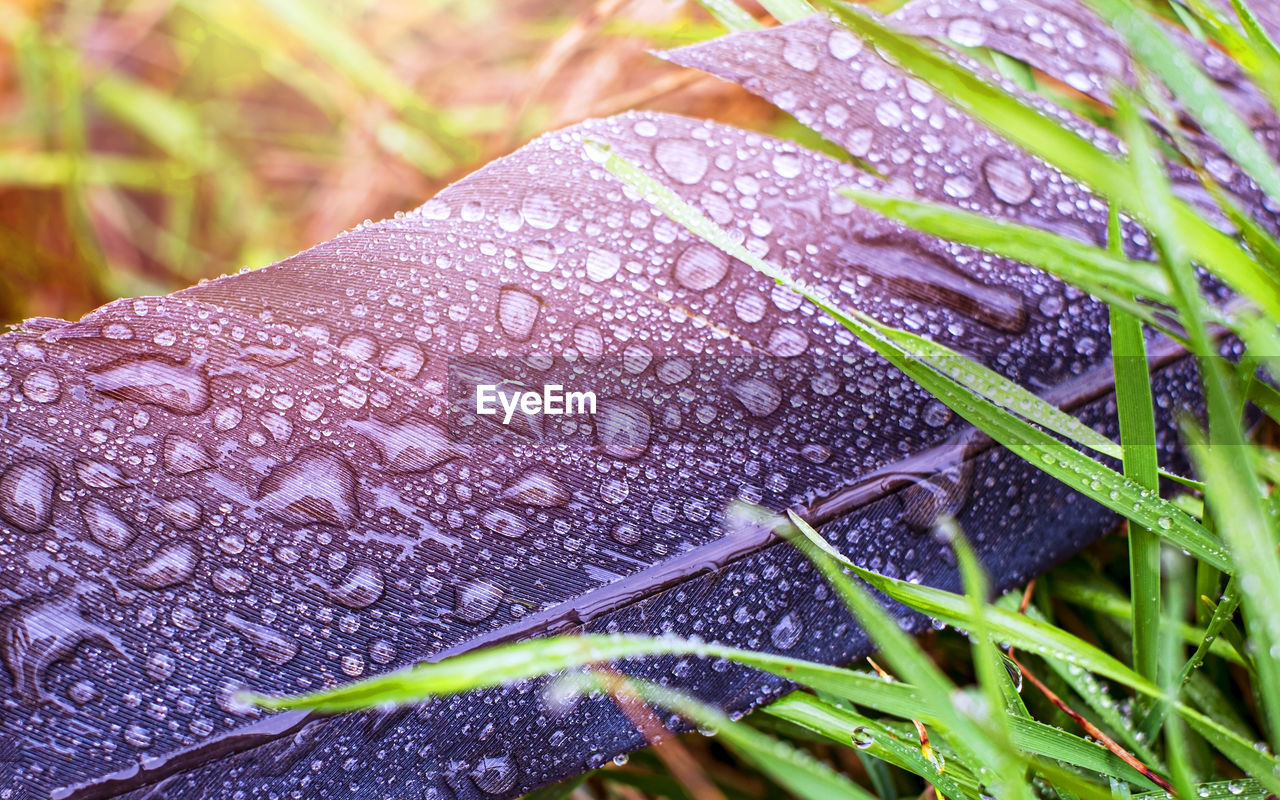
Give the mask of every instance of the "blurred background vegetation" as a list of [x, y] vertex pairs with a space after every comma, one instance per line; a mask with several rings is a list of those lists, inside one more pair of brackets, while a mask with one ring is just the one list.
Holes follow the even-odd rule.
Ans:
[[661, 0], [0, 0], [0, 324], [40, 315], [73, 319], [115, 297], [163, 293], [246, 266], [261, 266], [339, 234], [357, 223], [415, 207], [446, 185], [547, 130], [632, 108], [667, 110], [793, 135], [796, 127], [774, 109], [727, 84], [664, 64], [647, 51], [710, 38], [724, 31], [694, 1]]

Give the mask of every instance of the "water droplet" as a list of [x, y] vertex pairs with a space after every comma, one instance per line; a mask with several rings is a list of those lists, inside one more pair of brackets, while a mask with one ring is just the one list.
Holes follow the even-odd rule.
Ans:
[[803, 332], [791, 326], [784, 325], [776, 328], [770, 333], [768, 344], [768, 350], [776, 356], [784, 358], [799, 356], [808, 348], [809, 342], [807, 335]]
[[92, 460], [76, 460], [73, 465], [78, 478], [82, 484], [89, 488], [100, 489], [117, 488], [127, 485], [128, 481], [120, 469], [115, 465], [107, 462]]
[[512, 512], [500, 509], [490, 509], [482, 514], [480, 518], [481, 525], [490, 531], [509, 539], [517, 539], [523, 537], [527, 531], [527, 526], [521, 518]]
[[639, 374], [645, 371], [653, 360], [653, 353], [649, 348], [641, 344], [633, 342], [626, 347], [623, 354], [623, 367], [628, 373]]
[[211, 582], [217, 591], [228, 594], [237, 594], [245, 591], [251, 586], [251, 576], [243, 570], [231, 567], [223, 567], [214, 571], [211, 576]]
[[743, 322], [752, 323], [759, 322], [766, 314], [768, 307], [768, 300], [762, 295], [752, 292], [745, 292], [737, 296], [735, 303], [735, 313]]
[[148, 730], [137, 724], [129, 724], [125, 729], [122, 737], [125, 742], [138, 749], [147, 749], [152, 743], [152, 735]]
[[565, 486], [542, 469], [533, 469], [520, 476], [509, 484], [501, 493], [501, 499], [526, 505], [540, 507], [556, 507], [565, 505], [570, 499], [569, 493]]
[[80, 508], [81, 516], [92, 539], [100, 545], [112, 550], [120, 550], [128, 546], [136, 537], [136, 533], [105, 501], [95, 498], [87, 501]]
[[378, 355], [379, 348], [376, 340], [370, 335], [363, 333], [353, 333], [344, 338], [338, 347], [339, 351], [352, 360], [361, 363], [369, 362]]
[[780, 650], [788, 650], [797, 644], [803, 632], [803, 627], [794, 614], [788, 612], [773, 626], [770, 632], [770, 639], [774, 647]]
[[616, 525], [611, 531], [611, 537], [616, 541], [622, 544], [630, 546], [637, 544], [642, 538], [642, 532], [639, 527], [631, 523], [624, 522]]
[[850, 31], [843, 29], [837, 29], [828, 36], [828, 49], [832, 56], [841, 61], [847, 61], [860, 53], [863, 47], [862, 41], [854, 36]]
[[418, 376], [426, 362], [426, 358], [421, 348], [413, 344], [405, 342], [395, 342], [387, 348], [380, 363], [382, 369], [395, 377], [405, 380], [413, 380]]
[[870, 730], [864, 726], [856, 726], [851, 733], [851, 744], [856, 748], [862, 750], [869, 749], [874, 743], [874, 738]]
[[986, 39], [986, 31], [982, 23], [977, 20], [969, 18], [958, 18], [951, 21], [948, 26], [947, 37], [957, 44], [966, 47], [979, 47], [983, 45]]
[[176, 667], [175, 660], [171, 654], [162, 650], [158, 650], [151, 653], [148, 657], [145, 669], [149, 678], [156, 682], [163, 682], [174, 674]]
[[51, 403], [57, 400], [61, 393], [61, 384], [58, 378], [51, 370], [44, 368], [38, 368], [28, 373], [21, 383], [23, 395], [32, 402], [44, 404]]
[[652, 426], [650, 415], [640, 405], [624, 400], [603, 400], [595, 417], [595, 430], [598, 444], [605, 453], [617, 459], [628, 460], [640, 457], [648, 447]]
[[482, 757], [470, 774], [477, 787], [483, 791], [492, 794], [507, 794], [514, 787], [518, 774], [514, 763], [510, 755], [504, 755]]
[[373, 604], [382, 596], [385, 587], [383, 575], [377, 567], [369, 563], [359, 562], [348, 571], [341, 583], [327, 589], [325, 593], [330, 600], [351, 609], [363, 609]]
[[549, 272], [557, 266], [558, 258], [554, 246], [546, 241], [539, 240], [525, 245], [521, 252], [523, 262], [530, 268], [538, 272]]
[[497, 318], [503, 330], [509, 337], [518, 341], [524, 341], [529, 338], [541, 308], [541, 301], [533, 295], [521, 289], [513, 287], [505, 287], [500, 291], [497, 312]]
[[245, 619], [230, 611], [224, 618], [228, 626], [246, 639], [261, 658], [275, 665], [282, 665], [290, 661], [297, 655], [299, 648], [298, 643], [275, 629]]
[[731, 392], [752, 416], [761, 417], [767, 416], [777, 410], [782, 401], [782, 392], [773, 382], [758, 378], [746, 378], [733, 383], [730, 387]]
[[195, 543], [185, 540], [179, 540], [161, 546], [151, 557], [135, 563], [129, 571], [130, 580], [144, 589], [159, 590], [182, 584], [191, 578], [199, 561], [199, 551]]
[[616, 253], [595, 249], [590, 252], [586, 259], [586, 275], [592, 282], [601, 282], [611, 279], [618, 271], [621, 265], [621, 259]]
[[456, 589], [455, 606], [455, 612], [456, 616], [466, 622], [475, 623], [481, 622], [493, 614], [504, 593], [493, 585], [483, 581], [473, 581], [464, 584]]
[[657, 143], [654, 149], [654, 156], [660, 167], [671, 179], [686, 185], [691, 185], [699, 183], [707, 172], [709, 160], [706, 148], [699, 142], [687, 139], [665, 139]]
[[292, 462], [275, 467], [260, 484], [254, 495], [264, 509], [287, 522], [305, 524], [317, 522], [345, 526], [353, 525], [358, 513], [355, 476], [349, 465], [336, 455], [321, 449], [310, 448], [302, 451]]
[[384, 463], [390, 471], [400, 473], [427, 472], [459, 456], [461, 451], [450, 441], [444, 428], [433, 423], [410, 417], [395, 423], [384, 423], [372, 419], [347, 423], [370, 440], [380, 452]]
[[602, 334], [597, 328], [587, 325], [579, 325], [574, 327], [573, 336], [574, 346], [586, 361], [596, 361], [603, 355], [604, 347], [604, 339]]
[[729, 256], [714, 246], [704, 242], [698, 242], [685, 249], [677, 259], [674, 266], [674, 276], [677, 282], [690, 290], [703, 291], [716, 285], [727, 275], [729, 267]]
[[234, 404], [217, 409], [214, 414], [212, 420], [212, 424], [215, 429], [221, 432], [225, 432], [233, 429], [239, 425], [243, 417], [242, 409]]
[[998, 156], [989, 158], [983, 165], [983, 174], [993, 194], [1002, 201], [1011, 205], [1017, 205], [1025, 202], [1031, 198], [1034, 192], [1033, 184], [1023, 167], [1012, 161]]
[[138, 359], [130, 358], [120, 360], [90, 372], [89, 380], [94, 389], [114, 399], [157, 405], [179, 415], [192, 415], [201, 413], [208, 407], [210, 400], [208, 383], [198, 367], [156, 357], [146, 357]]
[[200, 524], [202, 517], [202, 510], [200, 505], [193, 499], [189, 497], [179, 497], [161, 501], [160, 511], [170, 523], [179, 530], [192, 530]]
[[12, 466], [0, 476], [0, 516], [19, 529], [31, 533], [44, 529], [51, 521], [54, 491], [57, 480], [57, 472], [52, 465], [38, 459], [28, 459]]
[[213, 468], [217, 465], [212, 457], [201, 444], [179, 434], [170, 434], [164, 439], [163, 452], [163, 461], [166, 469], [171, 473], [177, 475], [184, 475], [194, 472]]
[[785, 42], [782, 53], [784, 61], [794, 68], [806, 72], [811, 72], [817, 67], [818, 61], [817, 53], [805, 42], [793, 37], [788, 37]]
[[544, 193], [530, 195], [524, 199], [521, 210], [525, 223], [540, 230], [548, 230], [555, 227], [560, 220], [562, 212], [557, 201], [549, 195]]
[[57, 595], [29, 598], [0, 610], [0, 653], [13, 682], [14, 693], [34, 703], [41, 702], [49, 698], [42, 684], [48, 670], [55, 662], [70, 660], [81, 643], [92, 642], [121, 655], [121, 647], [109, 630], [89, 620], [75, 596]]

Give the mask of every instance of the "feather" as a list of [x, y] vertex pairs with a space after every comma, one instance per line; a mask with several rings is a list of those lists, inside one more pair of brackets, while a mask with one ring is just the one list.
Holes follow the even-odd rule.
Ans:
[[[844, 184], [884, 185], [853, 166], [759, 134], [664, 114], [631, 113], [551, 133], [450, 187], [418, 210], [355, 230], [281, 262], [162, 297], [117, 301], [75, 322], [34, 320], [0, 338], [0, 655], [9, 674], [0, 739], [23, 744], [0, 768], [11, 798], [390, 797], [507, 797], [593, 767], [643, 741], [607, 699], [561, 708], [538, 681], [395, 710], [337, 716], [261, 715], [232, 701], [234, 688], [297, 693], [492, 643], [557, 631], [667, 631], [840, 664], [869, 652], [869, 643], [791, 546], [725, 515], [734, 499], [806, 511], [827, 538], [869, 568], [942, 586], [958, 585], [947, 547], [927, 534], [938, 514], [955, 515], [1002, 588], [1017, 584], [1077, 550], [1113, 524], [1113, 515], [988, 442], [805, 302], [667, 221], [585, 155], [583, 137], [603, 138], [766, 257], [818, 289], [889, 324], [921, 330], [1112, 431], [1106, 307], [1033, 269], [901, 229], [834, 194]], [[678, 52], [670, 57], [744, 82], [874, 165], [895, 186], [1101, 242], [1106, 211], [1083, 190], [994, 136], [818, 18]], [[724, 662], [657, 658], [626, 667], [741, 713], [779, 695], [786, 684]], [[506, 424], [475, 409], [479, 386], [508, 397], [553, 385], [597, 394], [595, 412], [556, 417], [517, 409]], [[1167, 409], [1196, 397], [1195, 370], [1169, 343], [1154, 342], [1158, 387]], [[1174, 459], [1172, 423], [1161, 423], [1164, 455]], [[928, 621], [900, 612], [913, 630]]]

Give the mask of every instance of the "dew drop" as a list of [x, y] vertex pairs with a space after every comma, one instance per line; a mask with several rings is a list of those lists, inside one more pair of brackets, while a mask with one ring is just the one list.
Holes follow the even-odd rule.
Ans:
[[562, 214], [560, 206], [556, 200], [546, 193], [538, 193], [526, 197], [522, 204], [521, 210], [525, 223], [534, 228], [541, 230], [548, 230], [554, 228], [560, 220]]
[[405, 342], [396, 342], [388, 347], [380, 362], [380, 366], [383, 370], [397, 378], [404, 380], [413, 380], [419, 375], [427, 359], [421, 348], [413, 344]]
[[540, 469], [533, 469], [518, 477], [504, 488], [501, 494], [501, 499], [525, 505], [539, 507], [556, 507], [565, 505], [570, 499], [568, 489], [545, 471]]
[[503, 595], [502, 591], [493, 585], [483, 581], [471, 581], [457, 588], [455, 600], [455, 613], [458, 618], [469, 623], [477, 623], [483, 621], [493, 614]]
[[729, 267], [729, 256], [714, 246], [704, 242], [698, 242], [685, 249], [677, 259], [674, 266], [674, 276], [677, 282], [690, 290], [703, 291], [716, 285], [727, 275]]
[[770, 640], [775, 648], [785, 651], [795, 646], [798, 642], [804, 629], [793, 613], [788, 612], [773, 626], [770, 632]]
[[530, 336], [541, 308], [541, 301], [533, 295], [521, 289], [513, 287], [505, 287], [500, 291], [497, 312], [497, 319], [506, 335], [517, 341], [526, 341]]
[[217, 465], [213, 458], [201, 444], [179, 434], [170, 434], [164, 439], [163, 452], [163, 462], [166, 470], [175, 475], [184, 475], [194, 472], [213, 468]]
[[982, 166], [985, 179], [993, 194], [1002, 201], [1011, 205], [1018, 205], [1030, 199], [1034, 192], [1034, 188], [1030, 179], [1025, 170], [1019, 164], [1004, 158], [996, 156], [988, 159]]
[[78, 478], [83, 485], [89, 488], [100, 489], [117, 488], [127, 485], [128, 481], [119, 467], [111, 463], [94, 460], [76, 460], [73, 465]]
[[309, 448], [299, 453], [293, 461], [276, 467], [266, 476], [255, 493], [263, 508], [284, 521], [305, 524], [317, 522], [345, 526], [353, 525], [358, 513], [355, 475], [349, 465], [338, 456], [324, 450]]
[[28, 459], [12, 466], [0, 476], [0, 516], [19, 529], [31, 533], [44, 529], [51, 521], [53, 505], [53, 495], [57, 479], [57, 472], [52, 465], [38, 459]]
[[601, 401], [599, 410], [595, 417], [595, 430], [598, 444], [605, 453], [617, 459], [628, 460], [637, 458], [645, 452], [650, 440], [652, 425], [651, 418], [647, 411], [633, 402], [615, 399]]
[[594, 249], [587, 256], [585, 265], [587, 277], [594, 282], [602, 282], [613, 278], [621, 266], [621, 259], [617, 254], [609, 251]]
[[156, 357], [122, 359], [90, 372], [89, 380], [94, 389], [114, 399], [157, 405], [179, 415], [192, 415], [201, 413], [208, 407], [210, 400], [208, 382], [197, 367]]
[[61, 384], [58, 378], [51, 370], [44, 368], [38, 368], [28, 373], [22, 381], [22, 391], [25, 397], [35, 403], [46, 404], [56, 401], [61, 393]]
[[163, 545], [150, 558], [134, 563], [129, 572], [129, 579], [144, 589], [159, 590], [182, 584], [191, 579], [199, 560], [199, 552], [197, 547], [192, 541], [180, 540]]
[[971, 18], [958, 18], [951, 21], [948, 26], [947, 37], [957, 44], [966, 47], [981, 47], [986, 40], [986, 31], [981, 22]]
[[120, 550], [126, 547], [134, 540], [136, 533], [109, 505], [100, 499], [95, 498], [87, 501], [80, 507], [80, 514], [92, 539], [98, 544], [111, 550]]
[[275, 629], [248, 620], [230, 611], [224, 618], [228, 626], [246, 639], [262, 659], [276, 665], [282, 665], [290, 661], [297, 655], [299, 648], [298, 643]]
[[362, 609], [371, 605], [381, 598], [385, 588], [382, 572], [374, 565], [360, 561], [348, 571], [341, 582], [325, 591], [326, 596], [332, 601], [351, 609]]
[[665, 139], [657, 143], [654, 149], [654, 156], [660, 167], [669, 177], [678, 182], [687, 185], [697, 184], [706, 174], [710, 162], [705, 148], [701, 143], [687, 139]]
[[782, 401], [782, 392], [773, 382], [758, 378], [745, 378], [734, 383], [729, 387], [734, 396], [753, 417], [765, 417], [777, 410]]

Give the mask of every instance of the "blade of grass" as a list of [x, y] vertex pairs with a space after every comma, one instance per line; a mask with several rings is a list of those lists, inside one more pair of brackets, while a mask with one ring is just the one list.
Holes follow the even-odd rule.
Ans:
[[762, 27], [757, 21], [733, 0], [698, 0], [699, 4], [731, 32], [737, 32], [758, 29]]
[[[591, 139], [584, 142], [588, 155], [686, 229], [812, 302], [971, 424], [1037, 468], [1069, 485], [1119, 514], [1159, 532], [1162, 537], [1227, 572], [1231, 569], [1226, 551], [1202, 526], [1174, 505], [1061, 442], [1039, 428], [1003, 410], [942, 373], [921, 362], [922, 354], [940, 347], [926, 339], [884, 325], [865, 314], [855, 311], [846, 312], [828, 300], [825, 292], [812, 289], [739, 245], [720, 227], [652, 177], [611, 151], [606, 143]], [[1001, 378], [1008, 393], [1023, 397], [1034, 397], [1010, 381]], [[977, 374], [992, 374], [971, 361], [966, 366]], [[909, 351], [899, 345], [907, 341], [917, 348]]]
[[[1140, 320], [1114, 305], [1110, 309], [1112, 357], [1124, 476], [1154, 493], [1159, 491], [1159, 470], [1152, 394], [1146, 347]], [[1157, 677], [1157, 635], [1160, 617], [1160, 539], [1147, 527], [1129, 524], [1129, 556], [1132, 615], [1133, 663], [1137, 672], [1150, 680]], [[1108, 237], [1109, 250], [1114, 254], [1123, 254], [1123, 236], [1118, 212], [1113, 204], [1109, 212]]]
[[[1141, 219], [1144, 202], [1117, 157], [1099, 148], [1094, 142], [961, 65], [922, 40], [894, 30], [869, 13], [831, 0], [819, 0], [819, 5], [888, 58], [932, 86], [957, 107], [1022, 148], [1039, 157]], [[1243, 295], [1251, 298], [1275, 318], [1280, 320], [1280, 280], [1263, 269], [1230, 237], [1212, 228], [1191, 205], [1175, 198], [1170, 208], [1195, 259]]]

